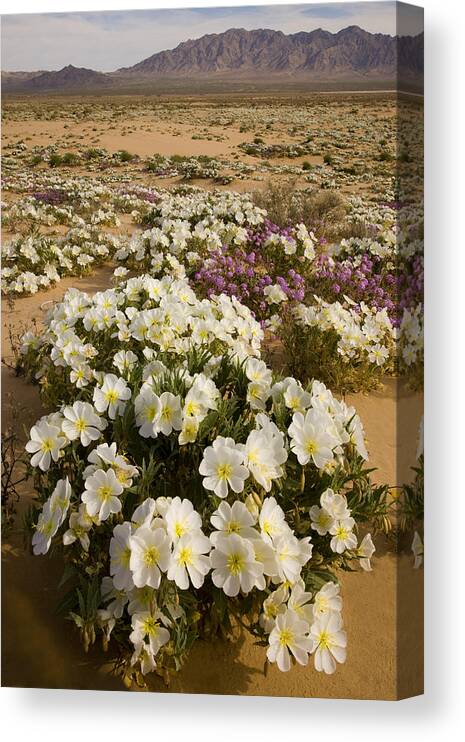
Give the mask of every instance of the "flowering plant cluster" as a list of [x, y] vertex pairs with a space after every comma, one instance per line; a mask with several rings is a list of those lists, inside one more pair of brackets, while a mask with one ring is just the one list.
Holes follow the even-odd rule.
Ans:
[[109, 259], [119, 245], [119, 238], [111, 234], [102, 232], [92, 224], [71, 229], [62, 237], [42, 235], [38, 233], [31, 235], [17, 238], [2, 244], [2, 291], [6, 294], [18, 295], [25, 294], [35, 294], [38, 290], [46, 288], [59, 281], [65, 276], [77, 276], [86, 274]]
[[34, 424], [27, 447], [41, 507], [30, 514], [35, 554], [60, 551], [66, 564], [65, 580], [70, 590], [65, 603], [88, 648], [100, 631], [106, 646], [110, 642], [120, 671], [130, 679], [154, 670], [165, 677], [180, 668], [196, 638], [228, 633], [235, 621], [245, 625], [266, 649], [267, 660], [286, 672], [294, 661], [305, 665], [312, 654], [315, 668], [331, 674], [347, 655], [336, 569], [359, 567], [369, 569], [374, 547], [370, 535], [358, 540], [359, 524], [370, 518], [386, 488], [374, 488], [369, 476], [363, 426], [354, 409], [337, 400], [322, 383], [314, 381], [304, 388], [295, 378], [277, 378], [259, 357], [261, 330], [247, 309], [224, 295], [199, 302], [186, 282], [140, 277], [91, 298], [72, 289], [48, 315], [42, 337], [29, 334], [23, 340], [23, 365], [39, 380], [43, 394], [57, 409]]
[[311, 378], [317, 367], [324, 381], [335, 388], [347, 391], [352, 391], [362, 388], [369, 389], [377, 386], [382, 375], [393, 370], [393, 357], [395, 353], [395, 332], [385, 309], [378, 311], [369, 307], [362, 302], [360, 308], [346, 296], [343, 304], [339, 302], [329, 303], [315, 296], [314, 305], [297, 304], [293, 311], [295, 323], [287, 324], [283, 337], [293, 370], [301, 378]]

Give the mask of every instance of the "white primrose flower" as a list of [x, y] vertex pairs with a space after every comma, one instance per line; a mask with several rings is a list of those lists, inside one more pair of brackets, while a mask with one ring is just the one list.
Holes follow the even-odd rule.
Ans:
[[312, 649], [312, 642], [308, 635], [309, 627], [308, 623], [297, 616], [295, 612], [291, 610], [287, 610], [286, 612], [278, 614], [275, 621], [275, 625], [269, 636], [269, 646], [267, 650], [267, 659], [272, 663], [276, 663], [279, 669], [283, 672], [289, 671], [291, 667], [291, 654], [299, 664], [305, 666], [308, 662], [308, 656]]
[[302, 566], [311, 558], [312, 548], [309, 537], [299, 540], [291, 533], [279, 537], [274, 540], [274, 545], [278, 568], [278, 579], [283, 582], [286, 581], [293, 585], [299, 578]]
[[132, 525], [128, 522], [115, 526], [109, 547], [110, 561], [110, 574], [113, 578], [114, 587], [118, 590], [130, 591], [134, 586], [132, 575], [130, 568], [131, 547]]
[[117, 352], [113, 358], [113, 365], [118, 369], [119, 373], [123, 375], [129, 372], [133, 369], [135, 365], [138, 361], [137, 355], [131, 351], [126, 351], [122, 350]]
[[30, 433], [31, 438], [26, 444], [26, 450], [34, 455], [31, 458], [31, 465], [34, 467], [38, 466], [43, 472], [49, 469], [51, 461], [57, 462], [61, 454], [61, 450], [66, 446], [68, 442], [61, 432], [60, 427], [47, 423], [44, 419], [32, 427]]
[[59, 523], [61, 526], [65, 519], [70, 505], [72, 490], [68, 477], [65, 478], [58, 481], [49, 499], [51, 509], [54, 513], [58, 509], [60, 518]]
[[120, 378], [113, 374], [105, 374], [102, 385], [95, 387], [93, 397], [94, 404], [98, 412], [102, 413], [108, 410], [108, 416], [114, 420], [117, 415], [122, 415], [124, 411], [126, 401], [131, 397], [131, 392], [124, 379]]
[[119, 497], [123, 491], [123, 487], [117, 478], [112, 468], [107, 471], [99, 469], [85, 480], [85, 491], [81, 496], [82, 501], [86, 504], [87, 512], [92, 517], [97, 515], [100, 521], [106, 520], [111, 514], [120, 512], [122, 505]]
[[[182, 500], [178, 495], [169, 503], [163, 513], [164, 520], [166, 524], [166, 529], [173, 545], [182, 537], [187, 534], [191, 535], [201, 530], [202, 524], [201, 516], [194, 509], [191, 501], [187, 499]], [[157, 507], [160, 513], [159, 503], [157, 499]]]
[[341, 555], [346, 549], [355, 549], [357, 546], [357, 538], [352, 530], [355, 524], [355, 521], [351, 516], [335, 522], [329, 531], [333, 538], [331, 539], [330, 546], [333, 551]]
[[211, 548], [210, 540], [199, 531], [195, 531], [182, 536], [175, 545], [168, 570], [167, 576], [169, 580], [173, 580], [179, 588], [185, 590], [189, 588], [189, 580], [195, 588], [200, 588], [203, 584], [206, 575], [210, 569], [210, 560], [208, 556]]
[[312, 593], [305, 592], [303, 581], [294, 584], [288, 599], [288, 608], [294, 612], [300, 618], [310, 624], [312, 623], [314, 617], [313, 606], [310, 602], [312, 598]]
[[76, 401], [73, 405], [64, 407], [63, 412], [64, 419], [62, 423], [62, 429], [64, 433], [69, 440], [75, 440], [79, 438], [82, 445], [87, 446], [100, 437], [101, 433], [107, 426], [107, 421], [98, 416], [95, 412], [93, 406], [89, 403], [80, 401]]
[[255, 358], [249, 358], [245, 366], [245, 373], [250, 382], [252, 382], [263, 385], [265, 387], [271, 387], [272, 373], [271, 371], [264, 362]]
[[222, 589], [227, 596], [232, 597], [237, 596], [241, 590], [245, 595], [255, 587], [260, 590], [264, 590], [265, 584], [262, 564], [256, 561], [253, 547], [250, 542], [236, 534], [231, 534], [226, 536], [219, 537], [216, 541], [215, 546], [210, 555], [212, 570], [212, 580], [215, 586]]
[[287, 407], [293, 411], [293, 413], [305, 413], [306, 409], [312, 404], [312, 398], [311, 394], [305, 391], [294, 379], [287, 387], [284, 392], [284, 401]]
[[293, 421], [289, 427], [288, 431], [291, 438], [291, 449], [295, 454], [300, 464], [304, 467], [311, 459], [317, 468], [322, 469], [334, 459], [333, 450], [339, 442], [332, 432], [330, 416], [315, 409], [309, 409], [305, 416], [299, 412], [293, 414]]
[[228, 494], [228, 486], [236, 493], [242, 492], [244, 488], [244, 483], [249, 475], [249, 470], [243, 465], [244, 455], [241, 451], [237, 449], [234, 443], [224, 443], [217, 439], [212, 446], [207, 447], [204, 451], [203, 458], [199, 467], [199, 473], [204, 477], [203, 482], [204, 489], [211, 490], [220, 498], [225, 498]]
[[292, 534], [291, 530], [285, 520], [285, 516], [284, 512], [274, 497], [267, 497], [263, 502], [259, 517], [259, 524], [261, 531], [262, 538], [267, 542], [271, 544], [273, 540], [283, 535]]
[[92, 528], [94, 521], [91, 516], [88, 515], [86, 507], [84, 503], [81, 503], [78, 512], [71, 513], [68, 524], [68, 529], [63, 535], [63, 544], [67, 546], [72, 544], [79, 540], [81, 546], [85, 551], [89, 551], [90, 541], [88, 531]]
[[[133, 613], [131, 623], [132, 627], [132, 631], [129, 638], [136, 648], [137, 653], [140, 659], [141, 650], [144, 648], [145, 640], [148, 640], [145, 646], [150, 652], [151, 660], [155, 657], [161, 647], [165, 645], [170, 639], [170, 635], [168, 630], [159, 624], [158, 616], [154, 616], [148, 611]], [[151, 661], [152, 669], [155, 666]]]
[[178, 441], [179, 445], [185, 445], [193, 442], [196, 440], [199, 427], [199, 418], [187, 416], [183, 416], [182, 427], [178, 437]]
[[310, 631], [310, 635], [312, 642], [312, 647], [311, 652], [314, 653], [314, 666], [317, 671], [323, 671], [327, 674], [331, 674], [335, 672], [336, 668], [336, 663], [344, 663], [346, 659], [346, 648], [347, 640], [345, 631], [342, 630], [342, 621], [340, 613], [336, 612], [328, 612], [318, 617], [311, 627]]
[[50, 499], [44, 505], [42, 511], [39, 516], [38, 520], [32, 540], [33, 554], [38, 555], [47, 553], [50, 547], [52, 538], [56, 533], [60, 525], [61, 518], [61, 514], [59, 509], [52, 510]]
[[316, 620], [327, 613], [336, 612], [340, 612], [342, 609], [342, 600], [340, 596], [340, 589], [339, 585], [329, 580], [316, 594], [314, 597], [313, 608], [313, 618]]
[[258, 537], [258, 533], [253, 527], [256, 523], [256, 517], [249, 511], [244, 503], [236, 500], [231, 507], [227, 502], [221, 502], [218, 508], [210, 517], [210, 521], [216, 530], [210, 536], [210, 540], [214, 546], [219, 537], [233, 533], [237, 534], [244, 538], [253, 539]]
[[163, 392], [160, 396], [159, 400], [160, 404], [160, 410], [157, 419], [157, 430], [167, 436], [171, 433], [173, 429], [179, 431], [182, 427], [182, 413], [180, 400], [179, 396], [176, 396], [169, 392]]
[[360, 560], [360, 565], [363, 570], [368, 571], [372, 571], [371, 562], [371, 558], [376, 550], [370, 533], [367, 533], [359, 545], [357, 549], [357, 555]]
[[[271, 489], [273, 480], [278, 479], [282, 476], [283, 472], [282, 465], [287, 459], [287, 452], [284, 447], [283, 442], [283, 436], [279, 434], [278, 430], [276, 435], [269, 426], [261, 429], [251, 431], [248, 436], [245, 446], [244, 453], [244, 462], [252, 474], [254, 478], [264, 489], [268, 493]], [[261, 419], [266, 418], [266, 416], [261, 416]]]
[[321, 536], [325, 536], [333, 525], [335, 521], [331, 514], [324, 508], [321, 508], [315, 505], [310, 508], [309, 512], [311, 520], [311, 527]]
[[161, 409], [160, 399], [153, 391], [150, 387], [144, 384], [136, 398], [134, 404], [136, 419], [136, 424], [139, 428], [139, 433], [143, 438], [152, 437], [156, 437], [158, 433], [157, 424]]
[[169, 566], [171, 554], [170, 539], [163, 528], [157, 528], [153, 531], [150, 527], [144, 526], [137, 529], [130, 539], [131, 554], [130, 559], [130, 568], [136, 587], [143, 587], [147, 585], [156, 589], [160, 586], [161, 572], [166, 572]]
[[263, 603], [262, 610], [259, 620], [260, 625], [264, 629], [266, 633], [270, 633], [274, 627], [277, 616], [286, 612], [287, 608], [286, 602], [288, 598], [289, 591], [286, 585], [282, 585], [267, 597]]

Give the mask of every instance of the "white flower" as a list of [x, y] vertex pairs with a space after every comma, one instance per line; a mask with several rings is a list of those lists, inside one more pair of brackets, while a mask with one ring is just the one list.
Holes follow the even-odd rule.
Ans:
[[235, 533], [244, 538], [255, 538], [259, 535], [253, 527], [256, 523], [256, 519], [247, 508], [245, 504], [237, 500], [233, 503], [232, 507], [226, 502], [221, 503], [216, 511], [211, 516], [210, 521], [216, 530], [210, 536], [211, 543], [215, 544], [218, 537]]
[[264, 499], [259, 518], [259, 523], [262, 535], [265, 541], [270, 543], [279, 536], [291, 533], [290, 529], [286, 522], [284, 513], [274, 497], [270, 497]]
[[328, 612], [319, 617], [311, 626], [310, 635], [313, 645], [311, 650], [314, 655], [314, 664], [317, 671], [323, 671], [328, 674], [334, 673], [336, 669], [336, 663], [344, 663], [346, 659], [346, 633], [342, 629], [342, 620], [340, 614], [336, 612]]
[[159, 397], [147, 385], [143, 385], [140, 392], [135, 399], [134, 406], [136, 418], [136, 424], [139, 428], [139, 433], [143, 438], [152, 437], [156, 437], [158, 433], [157, 426], [157, 422], [160, 414], [161, 406]]
[[48, 471], [52, 458], [55, 463], [60, 456], [61, 449], [67, 444], [67, 440], [61, 433], [59, 426], [49, 424], [45, 421], [39, 421], [36, 425], [31, 428], [30, 434], [31, 438], [26, 445], [26, 450], [30, 453], [34, 453], [30, 460], [33, 467], [38, 466], [43, 471]]
[[333, 551], [341, 555], [346, 549], [353, 549], [357, 547], [357, 539], [351, 528], [356, 524], [352, 516], [341, 520], [336, 521], [330, 529], [330, 533], [333, 537], [330, 542], [330, 546]]
[[73, 440], [79, 438], [82, 445], [87, 446], [93, 441], [97, 440], [100, 436], [102, 431], [107, 427], [107, 422], [96, 414], [93, 407], [90, 403], [80, 401], [76, 401], [72, 406], [66, 406], [63, 410], [64, 419], [62, 423], [62, 429], [68, 439]]
[[292, 584], [300, 578], [301, 567], [311, 558], [312, 546], [308, 537], [299, 541], [291, 532], [274, 540], [275, 551], [278, 567], [278, 576], [281, 581], [287, 581]]
[[288, 596], [288, 589], [286, 585], [282, 585], [270, 594], [264, 601], [260, 617], [259, 622], [265, 632], [270, 633], [275, 625], [275, 621], [277, 616], [284, 613], [287, 609], [286, 603]]
[[261, 430], [254, 430], [249, 433], [245, 446], [244, 453], [244, 462], [258, 483], [264, 488], [266, 492], [269, 492], [272, 486], [272, 481], [281, 477], [283, 473], [281, 464], [285, 462], [287, 458], [287, 453], [283, 445], [283, 436], [279, 437], [273, 434], [269, 427]]
[[61, 514], [58, 508], [53, 510], [49, 499], [44, 505], [42, 511], [39, 516], [35, 531], [32, 539], [33, 553], [38, 555], [47, 553], [50, 547], [52, 538], [56, 533], [60, 525]]
[[120, 374], [124, 374], [132, 370], [138, 360], [137, 355], [131, 351], [127, 351], [121, 350], [116, 353], [113, 359], [113, 364], [118, 370]]
[[312, 643], [308, 635], [309, 627], [308, 623], [300, 618], [292, 610], [288, 610], [284, 613], [278, 614], [276, 618], [275, 625], [270, 634], [269, 639], [269, 646], [267, 650], [267, 658], [272, 663], [276, 662], [279, 669], [283, 672], [289, 671], [291, 667], [291, 653], [300, 665], [306, 665], [308, 661], [308, 656], [312, 648]]
[[328, 429], [331, 419], [326, 414], [314, 409], [309, 409], [305, 416], [299, 412], [293, 414], [293, 421], [289, 427], [288, 431], [291, 438], [291, 447], [301, 465], [306, 465], [311, 459], [317, 468], [322, 469], [333, 460], [333, 448], [337, 446], [339, 442]]
[[131, 549], [130, 541], [132, 533], [132, 525], [128, 521], [118, 525], [113, 529], [113, 536], [110, 541], [109, 551], [110, 557], [110, 575], [112, 575], [115, 588], [118, 590], [130, 591], [134, 586], [130, 565]]
[[123, 491], [123, 487], [117, 478], [112, 468], [107, 471], [99, 469], [85, 480], [85, 491], [81, 497], [82, 501], [86, 504], [87, 511], [90, 516], [94, 516], [98, 515], [100, 521], [106, 520], [110, 514], [119, 512], [122, 506], [119, 496]]
[[162, 432], [165, 435], [169, 435], [173, 430], [181, 430], [182, 426], [182, 414], [180, 400], [179, 396], [176, 396], [169, 392], [163, 392], [160, 396], [160, 410], [157, 419], [157, 430]]
[[168, 630], [159, 625], [158, 617], [154, 616], [148, 611], [133, 613], [131, 624], [133, 629], [129, 637], [132, 643], [140, 650], [141, 646], [147, 638], [151, 653], [154, 657], [158, 653], [159, 649], [169, 641], [170, 635]]
[[156, 589], [159, 587], [161, 579], [161, 571], [166, 572], [169, 566], [171, 552], [170, 551], [170, 540], [163, 528], [157, 528], [153, 530], [147, 526], [143, 526], [134, 533], [130, 540], [131, 555], [130, 558], [130, 567], [136, 587], [143, 587], [147, 585]]
[[295, 413], [297, 412], [304, 413], [307, 408], [311, 405], [312, 397], [308, 392], [304, 391], [300, 385], [296, 381], [291, 381], [284, 392], [284, 400], [287, 407]]
[[288, 608], [294, 612], [300, 618], [310, 624], [312, 623], [314, 615], [313, 610], [313, 606], [310, 602], [312, 595], [311, 593], [305, 591], [303, 581], [294, 584], [291, 591], [288, 601]]
[[63, 543], [65, 546], [70, 545], [78, 540], [85, 551], [88, 551], [90, 544], [90, 539], [88, 533], [93, 524], [93, 519], [88, 515], [86, 507], [84, 503], [81, 503], [78, 512], [71, 513], [68, 525], [68, 529], [63, 535]]
[[245, 366], [245, 372], [249, 381], [257, 383], [267, 387], [271, 386], [272, 377], [272, 373], [271, 371], [264, 362], [255, 358], [249, 358]]
[[244, 481], [249, 477], [249, 471], [243, 464], [243, 453], [233, 445], [222, 443], [217, 440], [212, 446], [207, 447], [204, 451], [204, 455], [199, 467], [199, 473], [204, 477], [203, 482], [203, 486], [208, 490], [212, 490], [219, 498], [225, 498], [228, 493], [228, 486], [236, 493], [242, 492], [244, 488]]
[[200, 531], [202, 524], [201, 516], [194, 509], [191, 501], [187, 499], [182, 500], [177, 495], [170, 503], [163, 514], [166, 525], [167, 532], [173, 544], [177, 542], [184, 535]]
[[272, 304], [278, 304], [282, 302], [287, 301], [287, 296], [283, 290], [278, 284], [266, 286], [263, 290], [263, 294], [265, 295], [267, 303]]
[[311, 527], [321, 536], [326, 535], [334, 524], [334, 519], [328, 511], [324, 508], [320, 508], [316, 505], [310, 508], [309, 512], [311, 520]]
[[181, 431], [178, 437], [178, 441], [179, 445], [186, 445], [187, 443], [191, 443], [196, 440], [199, 427], [199, 419], [195, 417], [184, 416], [183, 419]]
[[49, 499], [52, 512], [59, 511], [60, 518], [59, 522], [60, 526], [64, 521], [70, 505], [72, 490], [68, 477], [65, 478], [58, 481]]
[[265, 585], [263, 574], [263, 566], [255, 560], [254, 550], [251, 542], [235, 534], [231, 534], [217, 539], [213, 550], [210, 555], [212, 570], [212, 580], [215, 586], [222, 589], [228, 597], [237, 596], [241, 590], [246, 595], [255, 585], [259, 589], [264, 589]]
[[126, 401], [131, 397], [131, 392], [124, 379], [120, 378], [113, 374], [105, 374], [102, 385], [95, 387], [93, 397], [94, 404], [98, 412], [103, 413], [108, 409], [108, 415], [111, 419], [115, 419], [117, 415], [123, 414]]
[[415, 531], [411, 549], [414, 555], [414, 568], [417, 569], [420, 567], [423, 561], [424, 548], [419, 532]]
[[340, 596], [340, 590], [339, 585], [329, 580], [316, 594], [314, 598], [313, 609], [313, 616], [315, 620], [324, 615], [331, 612], [340, 612], [342, 609], [342, 600]]
[[368, 571], [372, 571], [371, 562], [371, 558], [376, 549], [373, 543], [372, 538], [369, 532], [363, 539], [359, 545], [357, 549], [357, 554], [360, 559], [360, 565], [363, 570]]
[[191, 534], [187, 534], [181, 537], [176, 543], [167, 574], [168, 580], [173, 580], [180, 589], [188, 589], [189, 585], [189, 577], [192, 584], [195, 588], [200, 588], [203, 584], [206, 575], [210, 569], [210, 561], [209, 556], [204, 556], [210, 552], [211, 546], [209, 539], [198, 531]]

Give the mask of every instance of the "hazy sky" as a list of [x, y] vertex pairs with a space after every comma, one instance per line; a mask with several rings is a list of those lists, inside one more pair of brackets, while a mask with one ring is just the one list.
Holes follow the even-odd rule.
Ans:
[[[396, 34], [395, 2], [368, 2], [301, 5], [254, 6], [175, 10], [153, 10], [48, 14], [2, 15], [2, 44], [1, 67], [5, 70], [57, 70], [68, 64], [107, 71], [134, 64], [158, 51], [172, 48], [189, 38], [197, 38], [205, 34], [221, 32], [233, 27], [246, 29], [269, 28], [289, 33], [312, 30], [320, 27], [333, 32], [350, 25], [358, 25], [368, 31]], [[415, 34], [421, 30], [419, 8], [403, 6], [402, 34]]]

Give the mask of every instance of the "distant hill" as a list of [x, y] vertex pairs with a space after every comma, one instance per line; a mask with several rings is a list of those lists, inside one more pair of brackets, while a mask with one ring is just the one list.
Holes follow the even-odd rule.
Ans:
[[[29, 77], [20, 79], [10, 76], [16, 73], [2, 73], [2, 88], [7, 91], [13, 89], [28, 92], [32, 92], [51, 91], [106, 87], [113, 84], [111, 78], [107, 75], [90, 69], [82, 68], [78, 68], [72, 65], [68, 65], [58, 71], [47, 71], [39, 73], [29, 73]], [[20, 73], [22, 76], [26, 73]]]
[[123, 87], [156, 84], [164, 80], [179, 80], [178, 84], [203, 81], [211, 83], [217, 80], [269, 82], [284, 80], [317, 83], [322, 82], [372, 84], [377, 80], [394, 82], [397, 75], [404, 81], [414, 81], [421, 86], [423, 71], [423, 33], [416, 36], [394, 37], [383, 34], [372, 34], [356, 26], [350, 26], [334, 34], [320, 29], [287, 35], [280, 31], [261, 29], [249, 31], [242, 29], [231, 29], [223, 33], [206, 35], [200, 38], [180, 43], [175, 49], [156, 53], [136, 64], [110, 73], [103, 73], [70, 65], [56, 72], [2, 73], [2, 84], [4, 92], [13, 91], [36, 92], [110, 88], [117, 90]]

